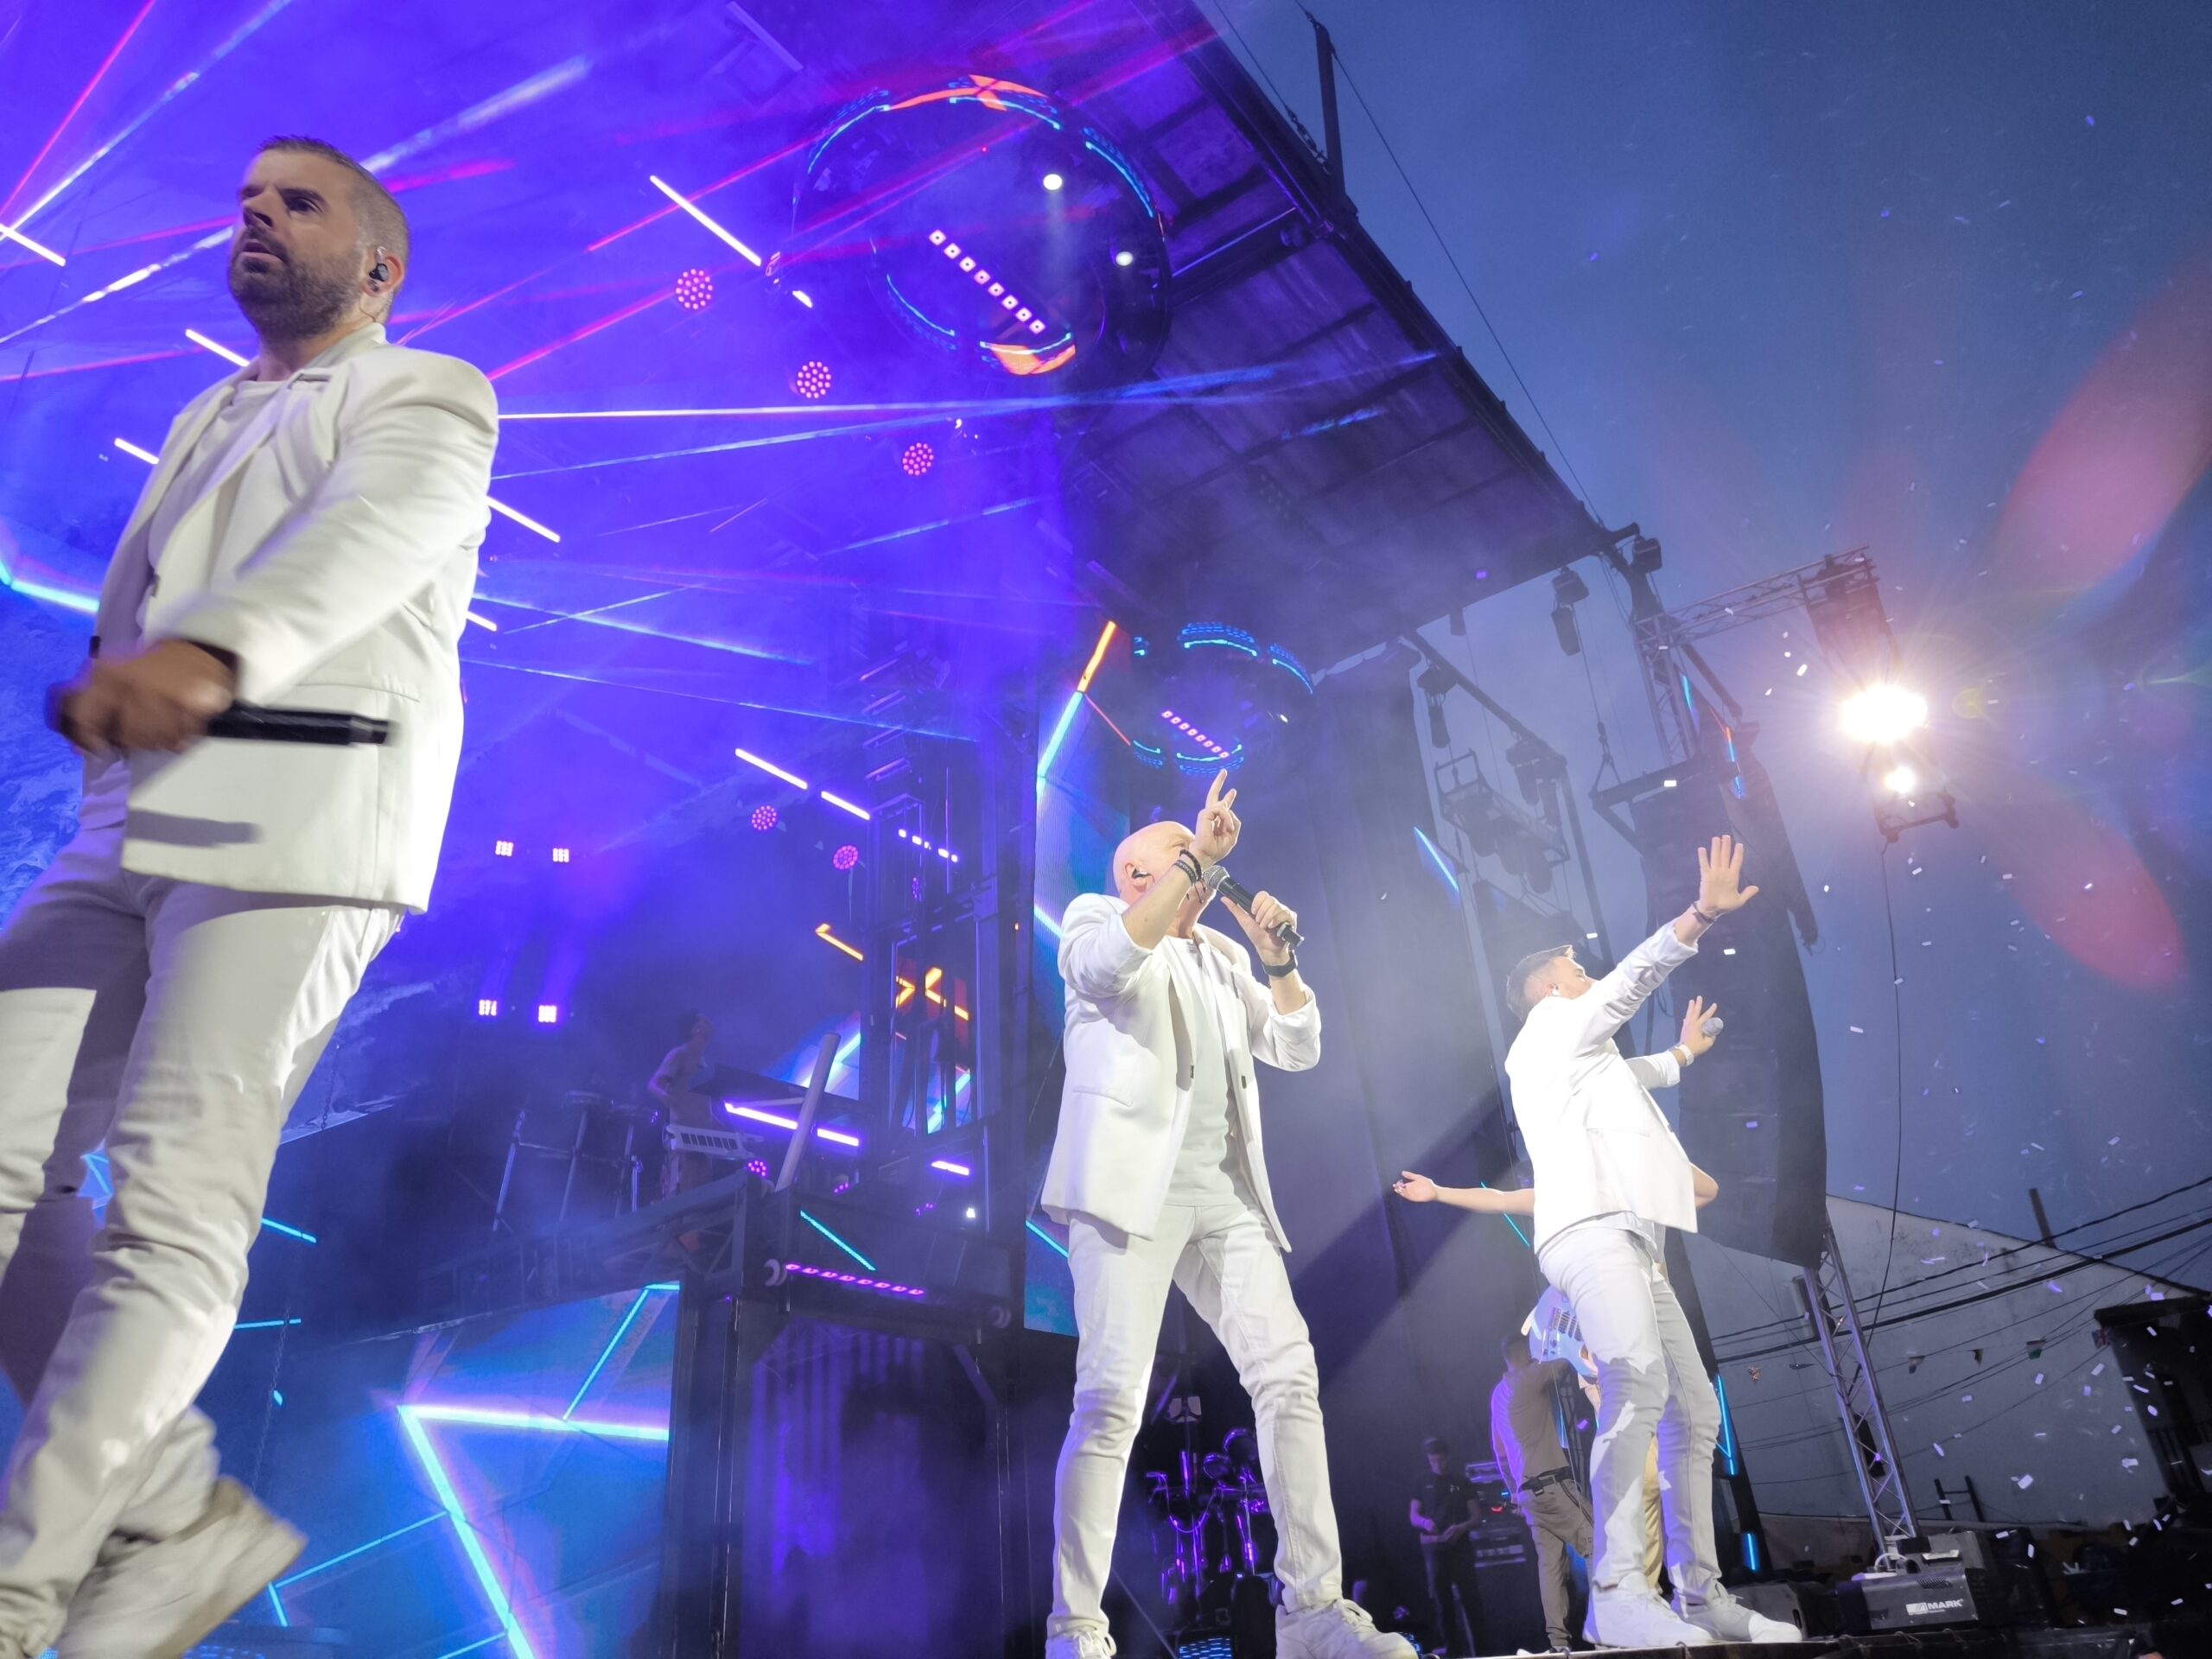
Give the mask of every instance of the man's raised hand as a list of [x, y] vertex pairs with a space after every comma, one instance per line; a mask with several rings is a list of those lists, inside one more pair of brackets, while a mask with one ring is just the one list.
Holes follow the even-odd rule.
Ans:
[[1193, 850], [1202, 864], [1211, 865], [1223, 861], [1235, 848], [1241, 833], [1241, 825], [1233, 810], [1237, 791], [1234, 788], [1224, 790], [1228, 773], [1225, 769], [1217, 774], [1197, 818]]
[[1709, 847], [1697, 849], [1700, 879], [1697, 908], [1709, 915], [1724, 916], [1742, 907], [1759, 893], [1758, 886], [1740, 887], [1745, 848], [1732, 836], [1726, 835], [1713, 837]]
[[1717, 1037], [1705, 1034], [1703, 1027], [1706, 1020], [1718, 1014], [1717, 1004], [1707, 1004], [1702, 998], [1692, 997], [1685, 1014], [1681, 1032], [1681, 1045], [1695, 1058], [1708, 1052], [1717, 1040]]

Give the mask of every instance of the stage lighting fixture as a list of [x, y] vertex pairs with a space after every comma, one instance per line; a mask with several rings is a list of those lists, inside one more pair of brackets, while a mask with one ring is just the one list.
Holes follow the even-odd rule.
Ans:
[[541, 1004], [537, 1007], [537, 1022], [541, 1025], [549, 1026], [557, 1024], [559, 1018], [559, 1007], [553, 1004]]
[[1555, 605], [1550, 614], [1561, 652], [1570, 657], [1579, 655], [1583, 650], [1574, 605], [1589, 597], [1590, 591], [1580, 575], [1570, 569], [1562, 569], [1552, 578]]
[[1122, 250], [1115, 252], [1114, 262], [1117, 267], [1127, 269], [1134, 264], [1135, 255], [1128, 250]]
[[830, 366], [818, 359], [810, 359], [800, 365], [792, 376], [791, 385], [796, 394], [810, 401], [819, 401], [829, 394], [834, 379]]
[[683, 272], [677, 281], [675, 293], [678, 303], [683, 309], [695, 311], [705, 308], [713, 301], [714, 285], [710, 273], [702, 269], [692, 268]]
[[565, 847], [556, 847], [551, 849], [551, 861], [556, 864], [569, 864], [571, 861], [571, 850]]
[[765, 804], [755, 808], [750, 817], [751, 826], [757, 831], [765, 832], [774, 829], [779, 819], [778, 809], [772, 804]]
[[495, 840], [494, 848], [494, 855], [500, 857], [513, 857], [515, 850], [515, 843], [511, 840]]
[[931, 471], [936, 458], [933, 448], [928, 442], [918, 441], [906, 447], [900, 457], [901, 470], [908, 476], [918, 478]]
[[496, 998], [480, 998], [477, 1006], [477, 1013], [480, 1018], [496, 1018], [499, 1011], [499, 1003]]
[[1843, 731], [1855, 741], [1874, 746], [1891, 746], [1926, 723], [1929, 709], [1925, 697], [1894, 683], [1883, 682], [1866, 686], [1843, 700], [1839, 711]]
[[1891, 769], [1885, 776], [1883, 781], [1885, 786], [1891, 794], [1900, 797], [1910, 797], [1918, 785], [1918, 776], [1910, 766], [1901, 764]]
[[1043, 177], [1041, 181], [1045, 189], [1052, 192], [1058, 192], [1063, 189], [1065, 182], [1064, 176], [1057, 172], [1047, 172]]
[[848, 843], [839, 847], [832, 856], [833, 868], [840, 872], [849, 872], [857, 865], [860, 856], [859, 849], [855, 845]]

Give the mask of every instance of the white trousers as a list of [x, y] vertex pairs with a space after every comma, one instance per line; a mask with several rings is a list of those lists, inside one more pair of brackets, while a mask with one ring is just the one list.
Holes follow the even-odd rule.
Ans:
[[[192, 1406], [234, 1327], [272, 1163], [286, 1116], [348, 1000], [399, 920], [393, 909], [230, 891], [124, 873], [117, 828], [80, 831], [29, 891], [0, 936], [0, 1362], [26, 1408], [0, 1511], [0, 1651], [11, 1637], [39, 1652], [111, 1531], [158, 1539], [191, 1523], [206, 1507], [216, 1471], [211, 1424]], [[94, 1238], [83, 1160], [105, 1140], [114, 1193]]]
[[1539, 1262], [1544, 1273], [1570, 1301], [1599, 1373], [1600, 1404], [1591, 1464], [1596, 1550], [1590, 1577], [1593, 1589], [1653, 1589], [1646, 1578], [1643, 1484], [1648, 1453], [1656, 1430], [1669, 1573], [1679, 1591], [1703, 1596], [1719, 1584], [1712, 1504], [1712, 1471], [1719, 1421], [1718, 1398], [1701, 1363], [1688, 1320], [1649, 1245], [1624, 1229], [1593, 1224], [1563, 1232], [1548, 1243]]
[[1332, 1604], [1340, 1598], [1341, 1560], [1327, 1468], [1313, 1350], [1281, 1260], [1262, 1217], [1239, 1198], [1195, 1207], [1169, 1204], [1151, 1238], [1129, 1237], [1077, 1217], [1070, 1226], [1070, 1252], [1078, 1339], [1073, 1411], [1056, 1475], [1054, 1598], [1048, 1636], [1107, 1630], [1101, 1599], [1109, 1573], [1128, 1459], [1146, 1404], [1170, 1283], [1178, 1287], [1221, 1339], [1254, 1403], [1262, 1472], [1279, 1537], [1275, 1567], [1287, 1607], [1303, 1609]]

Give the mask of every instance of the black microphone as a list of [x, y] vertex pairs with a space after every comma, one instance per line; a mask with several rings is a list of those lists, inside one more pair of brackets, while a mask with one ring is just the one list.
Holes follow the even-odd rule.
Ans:
[[[1253, 909], [1255, 895], [1230, 875], [1224, 866], [1216, 865], [1206, 874], [1205, 881], [1216, 893], [1226, 898], [1249, 914]], [[1282, 924], [1274, 929], [1276, 939], [1287, 949], [1294, 950], [1302, 944], [1302, 935], [1290, 924]]]
[[268, 708], [245, 703], [235, 703], [210, 721], [206, 730], [208, 737], [236, 741], [284, 742], [333, 746], [382, 745], [389, 741], [391, 721], [343, 711]]

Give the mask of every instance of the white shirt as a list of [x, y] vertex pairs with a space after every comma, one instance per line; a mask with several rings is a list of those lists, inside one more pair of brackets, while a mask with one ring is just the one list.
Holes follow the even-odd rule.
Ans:
[[1243, 1020], [1243, 1010], [1207, 967], [1204, 955], [1213, 949], [1199, 940], [1169, 938], [1159, 948], [1173, 982], [1178, 1005], [1188, 1026], [1192, 1068], [1189, 1111], [1167, 1193], [1168, 1203], [1195, 1204], [1242, 1195], [1242, 1150], [1234, 1122], [1228, 1056], [1221, 1032], [1224, 1019]]
[[1680, 942], [1670, 920], [1580, 997], [1546, 996], [1532, 1007], [1506, 1058], [1513, 1108], [1531, 1160], [1536, 1195], [1534, 1239], [1539, 1256], [1554, 1236], [1576, 1224], [1624, 1213], [1652, 1228], [1630, 1228], [1656, 1241], [1662, 1226], [1695, 1231], [1694, 1183], [1689, 1160], [1649, 1090], [1677, 1084], [1681, 1067], [1673, 1052], [1624, 1058], [1613, 1036], [1675, 968], [1691, 959], [1697, 947]]

